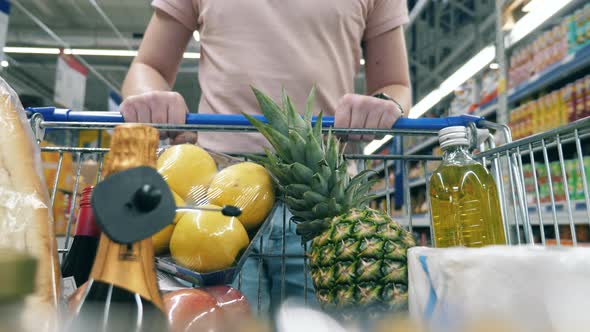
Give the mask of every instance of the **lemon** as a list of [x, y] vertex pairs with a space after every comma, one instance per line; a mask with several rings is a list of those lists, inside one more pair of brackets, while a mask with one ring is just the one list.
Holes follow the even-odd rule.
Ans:
[[210, 184], [207, 196], [209, 202], [218, 206], [231, 205], [239, 207], [242, 211], [239, 219], [247, 230], [251, 230], [256, 228], [263, 222], [273, 206], [275, 199], [272, 180], [269, 174], [263, 166], [252, 162], [243, 162], [227, 167], [216, 174]]
[[[248, 246], [249, 240], [247, 232], [237, 218], [224, 216], [220, 211], [196, 211], [186, 212], [176, 224], [170, 242], [170, 251], [172, 256], [178, 264], [197, 272], [203, 273], [221, 270], [232, 266], [240, 253]], [[203, 205], [206, 207], [219, 209], [221, 207], [213, 205]]]
[[195, 145], [189, 144], [178, 144], [170, 147], [163, 152], [158, 159], [157, 164], [158, 171], [166, 181], [172, 190], [178, 194], [184, 200], [193, 204], [197, 203], [206, 197], [207, 188], [211, 180], [217, 171], [217, 167], [213, 158], [203, 149]]
[[[175, 218], [172, 225], [168, 225], [157, 233], [152, 236], [152, 242], [155, 254], [158, 255], [162, 254], [168, 251], [171, 236], [174, 229], [174, 225], [179, 221], [184, 214], [183, 212], [179, 213], [176, 213]], [[172, 195], [174, 199], [176, 206], [184, 206], [185, 204], [181, 197], [172, 190]]]

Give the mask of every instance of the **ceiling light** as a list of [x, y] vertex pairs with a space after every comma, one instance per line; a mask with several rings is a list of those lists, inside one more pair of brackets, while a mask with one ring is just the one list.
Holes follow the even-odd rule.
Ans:
[[183, 56], [186, 59], [200, 59], [200, 53], [196, 52], [185, 52]]
[[60, 50], [57, 48], [47, 48], [27, 47], [4, 47], [4, 49], [3, 49], [5, 53], [10, 53], [31, 54], [59, 54]]
[[526, 6], [529, 6], [530, 12], [517, 21], [505, 40], [506, 47], [510, 47], [522, 39], [537, 28], [544, 22], [573, 0], [533, 0]]
[[135, 57], [138, 52], [131, 50], [120, 50], [98, 49], [67, 49], [63, 51], [66, 54], [78, 55], [95, 56], [102, 56], [123, 57]]
[[490, 64], [489, 67], [490, 69], [495, 70], [499, 69], [499, 64], [494, 62]]
[[196, 42], [200, 42], [200, 35], [199, 31], [194, 31], [193, 33], [193, 37]]
[[[101, 49], [75, 49], [64, 49], [62, 53], [71, 55], [92, 56], [128, 57], [135, 57], [139, 52], [132, 50]], [[4, 47], [4, 53], [27, 54], [43, 54], [56, 55], [60, 54], [60, 49], [58, 48], [23, 47]], [[196, 52], [184, 52], [183, 57], [187, 59], [200, 59], [200, 53]]]
[[3, 61], [0, 61], [0, 66], [5, 68], [9, 66], [9, 62], [5, 60], [1, 60]]
[[360, 59], [360, 65], [363, 66], [365, 65], [365, 59]]

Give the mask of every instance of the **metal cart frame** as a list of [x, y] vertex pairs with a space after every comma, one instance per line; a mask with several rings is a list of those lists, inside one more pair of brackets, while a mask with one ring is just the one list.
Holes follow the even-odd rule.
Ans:
[[[512, 245], [529, 244], [548, 244], [544, 226], [553, 226], [556, 245], [562, 245], [558, 225], [569, 225], [573, 247], [577, 245], [576, 226], [582, 218], [590, 227], [590, 199], [587, 174], [584, 168], [584, 153], [590, 155], [582, 142], [590, 136], [590, 118], [583, 119], [566, 126], [512, 142], [509, 127], [490, 122], [478, 117], [465, 116], [445, 119], [401, 119], [392, 130], [344, 129], [332, 128], [333, 132], [340, 134], [360, 134], [428, 137], [437, 135], [439, 129], [452, 125], [463, 125], [471, 128], [472, 148], [477, 148], [475, 158], [483, 163], [490, 171], [496, 181], [501, 200], [501, 211], [507, 236], [507, 243]], [[122, 121], [120, 114], [109, 112], [74, 112], [49, 108], [29, 110], [30, 122], [38, 143], [44, 139], [46, 130], [109, 130]], [[390, 166], [396, 162], [401, 163], [403, 176], [403, 217], [397, 219], [411, 231], [420, 225], [415, 224], [416, 217], [412, 212], [408, 171], [412, 162], [422, 161], [424, 184], [428, 193], [428, 174], [426, 163], [439, 161], [442, 157], [430, 155], [406, 155], [402, 153], [381, 155], [348, 154], [346, 158], [357, 161], [360, 169], [371, 168], [369, 161], [379, 159], [385, 179], [389, 178]], [[189, 114], [186, 125], [152, 125], [160, 130], [173, 131], [232, 131], [244, 132], [255, 130], [244, 119], [233, 116], [217, 117]], [[57, 147], [42, 147], [41, 151], [59, 154], [56, 179], [50, 191], [52, 208], [54, 203], [64, 155], [69, 152], [79, 161], [89, 157], [96, 158], [99, 166], [95, 181], [100, 181], [103, 159], [109, 149], [61, 146]], [[565, 164], [565, 148], [576, 161], [584, 197], [578, 202], [571, 196]], [[267, 253], [264, 249], [264, 242], [261, 237], [258, 247], [259, 253], [253, 256], [258, 259], [259, 279], [263, 259], [281, 259], [281, 296], [285, 293], [285, 240], [283, 231], [282, 251], [278, 253]], [[58, 252], [65, 255], [71, 242], [70, 235], [77, 197], [82, 163], [78, 162], [72, 192], [74, 200], [70, 207], [64, 245]], [[555, 197], [557, 183], [552, 178], [551, 159], [558, 160], [560, 177], [565, 194], [565, 200], [559, 203]], [[547, 204], [541, 202], [539, 187], [541, 181], [539, 173], [543, 173], [548, 182], [550, 200]], [[391, 214], [392, 187], [386, 180], [385, 188], [386, 211]], [[544, 169], [532, 168], [532, 174], [526, 174], [522, 171], [527, 159], [533, 166], [540, 159]], [[538, 225], [540, 230], [540, 241], [535, 240], [532, 227]], [[324, 120], [325, 129], [333, 125], [333, 119], [328, 118]], [[432, 222], [428, 216], [426, 224], [432, 237]], [[261, 308], [261, 295], [259, 283], [257, 308]], [[289, 258], [302, 259], [306, 267], [306, 251], [303, 255]], [[307, 268], [304, 268], [305, 291], [307, 295]], [[585, 206], [585, 215], [578, 213], [579, 206]], [[283, 227], [289, 223], [283, 212]], [[525, 183], [533, 183], [528, 193]], [[241, 283], [241, 272], [237, 284]], [[561, 220], [564, 215], [568, 222]]]

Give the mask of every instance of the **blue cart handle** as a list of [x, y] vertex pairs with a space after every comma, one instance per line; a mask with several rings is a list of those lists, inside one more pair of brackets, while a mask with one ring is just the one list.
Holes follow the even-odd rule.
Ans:
[[[52, 107], [45, 107], [43, 108], [32, 108], [28, 110], [34, 113], [40, 113], [43, 117], [45, 121], [56, 122], [82, 122], [111, 123], [121, 123], [125, 122], [123, 116], [118, 112], [89, 112], [73, 111], [66, 109], [60, 109]], [[472, 123], [478, 124], [484, 118], [471, 115], [456, 116], [443, 118], [421, 118], [415, 119], [401, 118], [394, 124], [393, 129], [404, 130], [439, 130], [451, 126], [466, 126]], [[208, 114], [199, 114], [191, 113], [187, 115], [186, 124], [193, 125], [241, 126], [248, 126], [252, 124], [242, 115]], [[322, 122], [323, 127], [334, 127], [334, 117], [323, 117]], [[255, 117], [264, 122], [266, 121], [264, 117], [260, 115], [255, 115]], [[315, 124], [316, 116], [311, 120]]]

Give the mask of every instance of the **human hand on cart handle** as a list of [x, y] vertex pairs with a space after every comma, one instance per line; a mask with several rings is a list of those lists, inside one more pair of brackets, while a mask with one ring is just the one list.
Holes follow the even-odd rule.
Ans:
[[[126, 122], [152, 123], [159, 124], [185, 124], [186, 120], [186, 114], [189, 113], [188, 107], [184, 99], [179, 93], [170, 91], [152, 91], [132, 96], [125, 99], [120, 107], [120, 111]], [[160, 131], [160, 139], [171, 138], [171, 144], [193, 143], [197, 143], [197, 133], [191, 132], [186, 132]]]
[[[383, 129], [391, 129], [396, 121], [402, 116], [401, 111], [396, 104], [390, 101], [369, 96], [357, 94], [346, 94], [340, 100], [336, 109], [334, 127], [339, 128], [360, 128]], [[348, 135], [348, 140], [356, 140], [371, 141], [375, 139], [375, 135]]]

